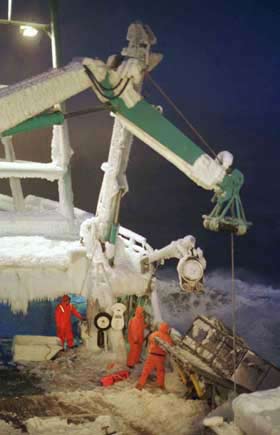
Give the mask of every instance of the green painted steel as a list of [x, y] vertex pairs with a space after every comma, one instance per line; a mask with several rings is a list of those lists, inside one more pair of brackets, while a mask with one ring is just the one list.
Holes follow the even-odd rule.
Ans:
[[123, 101], [119, 98], [112, 101], [112, 105], [116, 111], [128, 120], [148, 134], [168, 149], [185, 161], [191, 165], [201, 156], [204, 152], [179, 130], [172, 124], [154, 107], [143, 99], [136, 104], [133, 108], [127, 108]]
[[238, 195], [241, 188], [244, 182], [244, 177], [242, 173], [238, 170], [234, 169], [230, 174], [225, 176], [220, 186], [224, 193], [226, 194], [221, 198], [221, 202], [223, 202], [230, 198], [235, 194], [237, 194]]
[[119, 229], [119, 224], [112, 224], [111, 227], [109, 238], [109, 242], [113, 244], [115, 244]]
[[[148, 134], [157, 141], [182, 159], [191, 165], [204, 153], [201, 149], [164, 117], [156, 108], [143, 99], [137, 103], [134, 107], [128, 108], [124, 102], [120, 97], [114, 98], [113, 92], [108, 90], [103, 93], [110, 98], [110, 103], [112, 106], [112, 110], [115, 111], [123, 116], [128, 120]], [[112, 87], [108, 75], [102, 83], [107, 89]], [[116, 89], [116, 94], [121, 90], [122, 86], [120, 84], [120, 89]]]
[[226, 175], [219, 187], [221, 191], [216, 193], [214, 198], [216, 205], [210, 214], [202, 216], [204, 220], [203, 223], [206, 228], [215, 231], [230, 231], [238, 235], [242, 235], [246, 234], [247, 230], [252, 224], [247, 221], [239, 193], [244, 181], [244, 176], [239, 170], [235, 169], [230, 173]]
[[21, 123], [16, 126], [1, 133], [1, 137], [9, 136], [13, 136], [20, 133], [25, 132], [31, 131], [37, 129], [49, 127], [53, 125], [61, 125], [64, 121], [64, 117], [63, 113], [58, 111], [58, 112], [49, 113], [40, 115], [29, 119]]
[[[108, 90], [104, 92], [109, 98], [113, 110], [123, 116], [134, 125], [138, 127], [157, 141], [192, 166], [198, 158], [205, 153], [186, 136], [161, 115], [159, 111], [143, 99], [136, 104], [133, 108], [128, 108], [124, 102], [120, 97], [114, 97], [113, 92]], [[242, 204], [240, 199], [239, 192], [244, 182], [244, 176], [239, 170], [235, 169], [230, 173], [226, 175], [222, 181], [217, 187], [215, 198], [216, 205], [210, 214], [203, 216], [204, 222], [204, 226], [208, 229], [215, 231], [225, 230], [234, 232], [235, 234], [242, 235], [246, 233], [248, 227], [252, 224], [246, 220]], [[102, 84], [108, 89], [111, 86], [108, 75]]]

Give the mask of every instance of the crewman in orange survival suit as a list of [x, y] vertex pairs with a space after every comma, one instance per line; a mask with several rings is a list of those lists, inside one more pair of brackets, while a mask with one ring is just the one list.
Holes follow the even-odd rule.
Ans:
[[173, 346], [173, 342], [169, 332], [170, 329], [168, 323], [160, 323], [159, 330], [151, 334], [149, 338], [149, 353], [146, 361], [144, 365], [142, 373], [138, 382], [136, 388], [141, 390], [144, 386], [150, 373], [155, 369], [157, 373], [157, 383], [160, 388], [164, 389], [165, 369], [164, 365], [165, 363], [166, 352], [155, 342], [155, 338], [157, 337], [161, 339], [167, 343]]
[[142, 307], [138, 306], [135, 312], [135, 316], [130, 320], [128, 328], [128, 341], [130, 346], [130, 350], [128, 355], [127, 362], [128, 367], [133, 368], [135, 364], [139, 363], [143, 345], [144, 339], [144, 330], [146, 326], [144, 322], [144, 311]]
[[57, 335], [60, 339], [63, 347], [65, 340], [69, 348], [74, 347], [73, 332], [72, 330], [71, 317], [72, 314], [81, 320], [85, 320], [82, 316], [70, 302], [70, 298], [68, 295], [64, 295], [61, 300], [61, 303], [56, 306], [55, 313], [56, 329]]

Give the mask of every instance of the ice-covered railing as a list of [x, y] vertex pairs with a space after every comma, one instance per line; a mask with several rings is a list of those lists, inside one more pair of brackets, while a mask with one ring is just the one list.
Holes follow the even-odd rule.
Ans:
[[123, 227], [120, 227], [119, 230], [118, 234], [124, 242], [125, 247], [130, 250], [140, 255], [141, 257], [144, 253], [145, 254], [152, 249], [148, 244], [145, 237], [142, 236], [134, 232]]

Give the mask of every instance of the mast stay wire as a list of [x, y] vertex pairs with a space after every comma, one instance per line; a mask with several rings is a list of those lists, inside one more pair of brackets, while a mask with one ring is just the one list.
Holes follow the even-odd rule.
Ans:
[[199, 139], [215, 158], [217, 158], [217, 154], [214, 150], [197, 130], [186, 117], [183, 113], [178, 107], [175, 103], [166, 93], [161, 87], [152, 77], [149, 72], [146, 72], [146, 76], [148, 79], [152, 84], [165, 99], [169, 104], [175, 111], [179, 116], [192, 131]]

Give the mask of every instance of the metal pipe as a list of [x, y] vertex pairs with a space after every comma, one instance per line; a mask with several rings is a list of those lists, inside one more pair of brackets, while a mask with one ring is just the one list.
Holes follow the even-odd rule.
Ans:
[[8, 19], [10, 22], [12, 15], [12, 0], [8, 0]]
[[14, 25], [19, 27], [23, 25], [25, 26], [29, 26], [35, 28], [35, 29], [44, 31], [49, 34], [49, 31], [50, 27], [48, 24], [38, 23], [29, 22], [23, 21], [14, 20], [0, 19], [0, 26], [1, 24], [8, 25]]
[[58, 25], [58, 0], [49, 0], [50, 20], [50, 33], [51, 37], [52, 59], [52, 64], [53, 68], [57, 68], [61, 66], [62, 66], [61, 46], [60, 41], [60, 37]]

